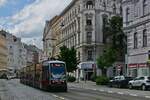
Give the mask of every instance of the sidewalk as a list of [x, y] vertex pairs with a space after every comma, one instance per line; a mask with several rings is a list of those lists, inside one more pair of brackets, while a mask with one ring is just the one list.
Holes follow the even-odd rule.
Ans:
[[90, 90], [94, 90], [102, 92], [113, 93], [115, 93], [123, 95], [139, 96], [143, 97], [150, 98], [150, 91], [135, 90], [134, 89], [132, 90], [128, 89], [112, 88], [105, 86], [100, 85], [96, 85], [96, 83], [94, 82], [88, 81], [87, 80], [85, 84], [85, 81], [80, 81], [79, 83], [75, 82], [71, 83], [68, 83], [68, 86], [71, 88], [81, 88]]
[[96, 82], [88, 81], [84, 82], [86, 81], [81, 81], [77, 82], [69, 83], [69, 86], [73, 87], [84, 88], [90, 88], [103, 87], [107, 87], [105, 86], [100, 86], [96, 85]]

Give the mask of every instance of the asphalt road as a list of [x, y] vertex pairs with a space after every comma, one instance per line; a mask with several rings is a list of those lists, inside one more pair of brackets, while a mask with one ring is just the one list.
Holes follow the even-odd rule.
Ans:
[[60, 92], [56, 92], [52, 93], [39, 90], [22, 84], [20, 84], [18, 80], [8, 80], [10, 81], [4, 80], [0, 80], [0, 100], [150, 100], [150, 98], [147, 98], [136, 95], [132, 95], [123, 94], [122, 92], [118, 92], [116, 93], [112, 91], [103, 91], [100, 89], [87, 89], [76, 87], [69, 86], [68, 92], [66, 93]]
[[133, 95], [133, 96], [123, 94], [120, 92], [121, 93], [116, 93], [108, 92], [110, 93], [106, 92], [97, 90], [86, 89], [76, 88], [69, 88], [69, 89], [68, 93], [55, 93], [57, 96], [62, 97], [65, 99], [66, 97], [66, 100], [150, 100], [150, 99], [142, 97], [136, 96]]

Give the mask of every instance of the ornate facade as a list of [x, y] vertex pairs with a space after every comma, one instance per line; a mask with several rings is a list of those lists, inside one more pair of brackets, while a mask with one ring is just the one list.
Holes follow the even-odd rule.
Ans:
[[[96, 62], [97, 57], [103, 53], [104, 43], [104, 39], [103, 29], [103, 23], [104, 19], [108, 19], [112, 16], [121, 14], [121, 0], [74, 0], [61, 12], [60, 17], [57, 22], [59, 23], [56, 25], [62, 26], [57, 30], [60, 30], [59, 34], [56, 35], [57, 31], [56, 34], [54, 31], [53, 35], [54, 33], [56, 37], [56, 42], [55, 47], [57, 48], [56, 51], [56, 52], [60, 52], [58, 50], [59, 47], [64, 45], [68, 47], [68, 48], [75, 47], [77, 51], [77, 55], [78, 59], [81, 63], [84, 62]], [[49, 30], [53, 30], [53, 28], [49, 27]]]
[[123, 17], [124, 25], [123, 23], [124, 31], [127, 36], [127, 61], [128, 75], [136, 77], [137, 76], [141, 76], [150, 75], [149, 59], [150, 59], [150, 22], [150, 0], [123, 0], [122, 5], [123, 3]]

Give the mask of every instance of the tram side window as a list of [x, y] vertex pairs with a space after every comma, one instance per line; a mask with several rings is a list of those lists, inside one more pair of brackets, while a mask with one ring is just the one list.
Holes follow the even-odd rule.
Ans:
[[49, 78], [49, 66], [44, 66], [43, 69], [43, 79], [48, 80]]

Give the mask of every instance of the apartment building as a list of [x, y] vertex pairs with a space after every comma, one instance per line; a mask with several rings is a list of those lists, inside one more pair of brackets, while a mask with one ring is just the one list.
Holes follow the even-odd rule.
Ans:
[[27, 53], [25, 48], [24, 47], [23, 43], [21, 42], [21, 38], [19, 38], [7, 32], [5, 32], [7, 44], [8, 54], [7, 60], [8, 64], [7, 64], [9, 72], [11, 73], [9, 74], [17, 73], [17, 71], [21, 68], [26, 66], [26, 53]]
[[[103, 23], [105, 19], [109, 19], [111, 17], [115, 15], [120, 15], [121, 13], [121, 0], [73, 0], [61, 13], [59, 16], [59, 18], [57, 18], [53, 24], [48, 24], [50, 25], [48, 28], [46, 24], [45, 31], [46, 31], [47, 27], [51, 33], [52, 34], [56, 34], [49, 37], [55, 36], [56, 41], [55, 45], [57, 54], [59, 49], [59, 47], [64, 45], [68, 47], [68, 48], [75, 47], [77, 51], [77, 55], [78, 59], [81, 63], [84, 62], [91, 62], [96, 64], [96, 60], [99, 56], [99, 55], [103, 54], [104, 44], [105, 46], [104, 40], [103, 27]], [[53, 32], [54, 29], [57, 30], [55, 29], [60, 30], [57, 32]], [[89, 70], [89, 71], [93, 71], [92, 66], [91, 66]], [[53, 19], [49, 21], [52, 22], [50, 21], [55, 20]], [[54, 27], [50, 27], [53, 25], [54, 25]], [[48, 32], [43, 32], [46, 33]], [[45, 49], [45, 44], [44, 47]]]
[[6, 44], [7, 40], [6, 42], [6, 36], [3, 30], [1, 30], [0, 33], [0, 78], [3, 74], [7, 74], [7, 55], [8, 57], [7, 50], [7, 44], [6, 46], [7, 42]]
[[131, 76], [135, 77], [138, 76], [143, 76], [150, 75], [150, 66], [149, 62], [150, 58], [150, 0], [124, 0], [122, 1], [123, 9], [123, 17], [124, 25], [123, 23], [124, 31], [127, 36], [127, 61], [126, 61], [128, 66], [127, 67], [128, 71], [128, 75]]

